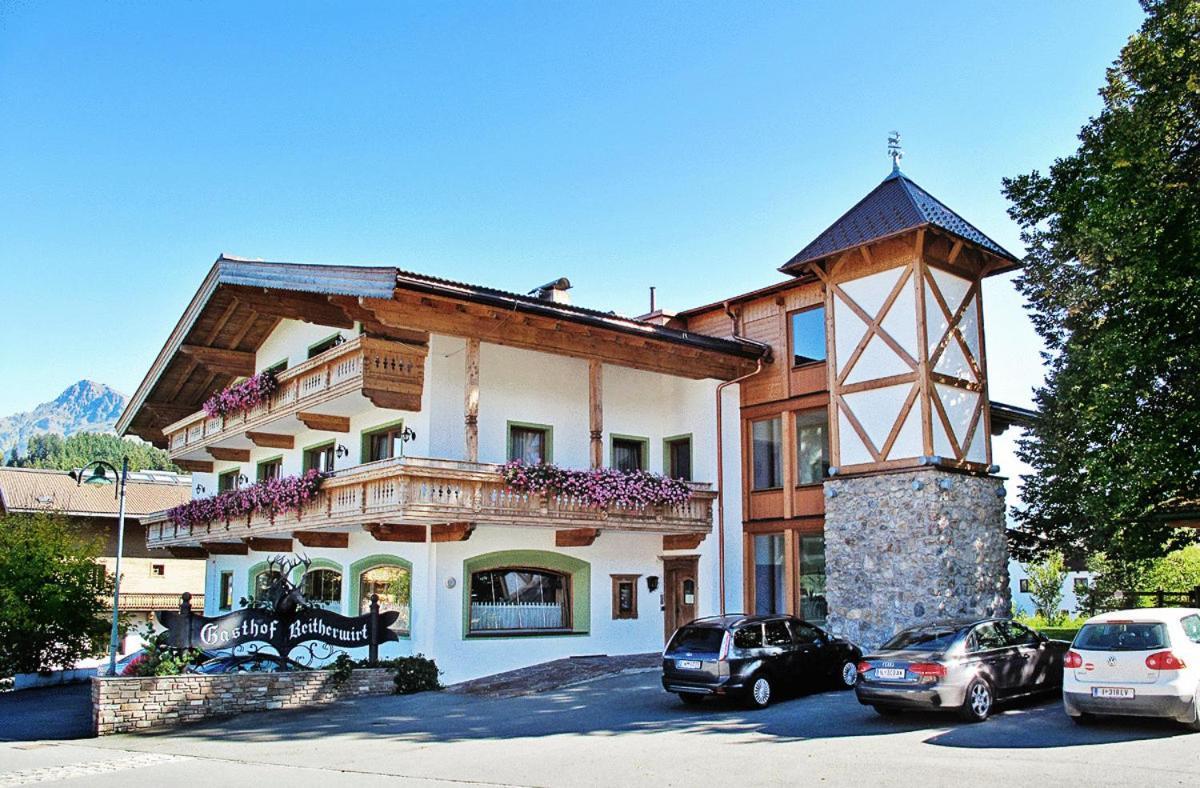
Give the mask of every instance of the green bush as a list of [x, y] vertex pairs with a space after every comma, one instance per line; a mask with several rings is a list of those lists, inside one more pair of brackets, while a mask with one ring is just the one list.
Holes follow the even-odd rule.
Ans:
[[1053, 623], [1043, 616], [1038, 614], [1030, 615], [1022, 611], [1014, 615], [1014, 620], [1038, 632], [1048, 638], [1062, 640], [1071, 641], [1080, 627], [1085, 623], [1086, 617], [1064, 617], [1059, 616], [1059, 620]]
[[395, 671], [394, 680], [397, 694], [409, 694], [425, 691], [441, 689], [439, 678], [441, 671], [437, 667], [435, 661], [419, 654], [414, 656], [398, 658], [380, 661], [379, 666], [387, 668]]

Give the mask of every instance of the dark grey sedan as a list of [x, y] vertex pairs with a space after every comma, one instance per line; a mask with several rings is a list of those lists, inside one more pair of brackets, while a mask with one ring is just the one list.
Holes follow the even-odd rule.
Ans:
[[1043, 692], [1061, 692], [1063, 677], [1063, 657], [1070, 644], [1047, 638], [1007, 618], [976, 621], [956, 621], [910, 628], [902, 631], [859, 663], [859, 679], [854, 690], [860, 703], [874, 707], [880, 714], [891, 715], [907, 708], [953, 710], [969, 721], [985, 721], [997, 701]]

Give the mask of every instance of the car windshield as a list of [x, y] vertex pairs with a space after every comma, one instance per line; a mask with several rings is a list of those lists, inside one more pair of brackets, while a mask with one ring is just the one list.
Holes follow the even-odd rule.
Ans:
[[1166, 626], [1158, 622], [1111, 622], [1091, 623], [1081, 628], [1074, 641], [1074, 647], [1083, 650], [1124, 651], [1137, 651], [1161, 649], [1168, 647]]
[[883, 645], [882, 649], [893, 650], [909, 650], [942, 651], [948, 649], [955, 640], [960, 632], [960, 628], [935, 627], [909, 629], [901, 632]]
[[696, 627], [690, 626], [679, 629], [670, 643], [669, 651], [683, 650], [713, 652], [719, 652], [724, 631], [714, 627]]

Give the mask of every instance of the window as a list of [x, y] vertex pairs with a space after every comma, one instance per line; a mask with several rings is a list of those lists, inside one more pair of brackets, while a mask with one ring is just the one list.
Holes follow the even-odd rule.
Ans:
[[645, 470], [648, 451], [648, 439], [614, 435], [611, 439], [611, 468], [626, 472]]
[[306, 449], [303, 455], [303, 468], [305, 472], [315, 469], [324, 473], [334, 470], [335, 446], [333, 442], [329, 443]]
[[276, 570], [264, 570], [257, 573], [253, 579], [253, 602], [262, 602], [266, 597], [266, 593], [273, 583], [281, 577], [280, 573]]
[[776, 621], [768, 621], [765, 625], [765, 642], [767, 646], [776, 646], [783, 647], [790, 646], [792, 642], [792, 638], [786, 622], [782, 620]]
[[561, 630], [570, 628], [569, 593], [569, 580], [567, 576], [551, 571], [528, 568], [499, 568], [472, 573], [470, 577], [470, 592], [469, 631], [478, 632]]
[[284, 371], [288, 368], [288, 360], [286, 358], [278, 362], [265, 368], [262, 372], [268, 372], [276, 374], [276, 375]]
[[236, 468], [222, 473], [218, 475], [218, 492], [221, 493], [237, 489], [239, 485], [238, 481], [240, 473], [240, 468]]
[[521, 424], [509, 422], [508, 460], [520, 460], [528, 464], [535, 464], [552, 462], [552, 428], [543, 425]]
[[819, 624], [825, 623], [828, 613], [828, 604], [826, 598], [826, 574], [825, 541], [824, 536], [801, 536], [799, 540], [800, 555], [799, 560], [799, 582], [800, 604], [799, 614], [802, 619]]
[[1004, 648], [1007, 644], [1006, 636], [998, 628], [995, 623], [989, 622], [976, 626], [968, 640], [968, 651], [983, 651], [1000, 648]]
[[802, 485], [821, 483], [828, 473], [829, 465], [829, 448], [827, 423], [828, 415], [825, 409], [796, 413], [796, 454], [797, 476], [796, 483]]
[[282, 466], [282, 457], [277, 457], [259, 462], [257, 466], [257, 481], [262, 482], [280, 478]]
[[777, 417], [751, 422], [752, 458], [753, 472], [752, 487], [755, 491], [782, 487], [782, 437], [781, 418]]
[[307, 357], [310, 359], [341, 344], [345, 341], [340, 333], [334, 335], [311, 346], [308, 349]]
[[753, 537], [755, 570], [754, 579], [755, 601], [754, 613], [759, 615], [780, 613], [784, 612], [784, 534], [760, 534]]
[[665, 471], [669, 478], [687, 481], [692, 481], [692, 446], [691, 435], [673, 438], [669, 438], [664, 441], [664, 455]]
[[1081, 628], [1074, 641], [1074, 648], [1084, 650], [1135, 651], [1154, 650], [1168, 647], [1167, 631], [1164, 624], [1156, 622], [1101, 622], [1103, 623], [1086, 624]]
[[825, 309], [820, 306], [791, 314], [791, 346], [794, 366], [824, 361], [826, 357]]
[[1200, 616], [1193, 614], [1181, 619], [1181, 625], [1186, 636], [1192, 641], [1196, 643], [1200, 643]]
[[95, 563], [91, 569], [92, 582], [97, 585], [103, 584], [108, 576], [106, 566], [102, 563]]
[[1089, 589], [1089, 581], [1087, 577], [1076, 577], [1073, 582], [1073, 588], [1076, 593], [1086, 593]]
[[1019, 591], [1022, 593], [1030, 593], [1030, 583], [1028, 578], [1021, 578], [1019, 581]]
[[233, 571], [222, 571], [219, 576], [218, 589], [218, 610], [225, 611], [231, 610], [233, 606]]
[[165, 577], [165, 564], [156, 563], [150, 565], [150, 572], [151, 576], [161, 577]]
[[823, 639], [820, 632], [814, 627], [802, 622], [796, 621], [792, 621], [791, 626], [793, 634], [793, 642], [799, 645], [819, 644]]
[[612, 619], [637, 619], [637, 582], [641, 575], [612, 575]]
[[369, 613], [371, 596], [377, 594], [380, 612], [396, 611], [400, 614], [392, 628], [405, 633], [410, 630], [410, 609], [411, 579], [410, 570], [404, 567], [391, 565], [381, 565], [368, 568], [359, 574], [359, 605], [358, 614]]
[[326, 568], [308, 570], [304, 575], [301, 586], [302, 593], [307, 601], [321, 608], [335, 610], [340, 608], [342, 589], [342, 575], [340, 571]]
[[372, 462], [401, 456], [403, 452], [403, 423], [390, 424], [363, 434], [363, 462]]
[[750, 649], [761, 648], [763, 644], [763, 634], [762, 625], [750, 625], [734, 631], [734, 646], [739, 649]]
[[1007, 621], [1009, 622], [999, 622], [999, 626], [1006, 639], [1006, 643], [1011, 646], [1023, 646], [1036, 645], [1039, 641], [1038, 637], [1030, 630], [1022, 625], [1015, 622]]

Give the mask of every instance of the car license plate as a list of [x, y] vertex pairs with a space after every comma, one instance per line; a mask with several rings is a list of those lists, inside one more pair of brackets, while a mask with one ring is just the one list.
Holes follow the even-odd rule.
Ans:
[[1133, 699], [1135, 696], [1135, 690], [1131, 688], [1111, 687], [1092, 687], [1092, 693], [1093, 697], [1102, 698], [1127, 699]]
[[699, 670], [703, 663], [699, 660], [676, 660], [675, 663], [676, 667], [680, 669], [695, 670]]
[[874, 672], [876, 677], [882, 679], [904, 679], [906, 671], [901, 668], [876, 668]]

